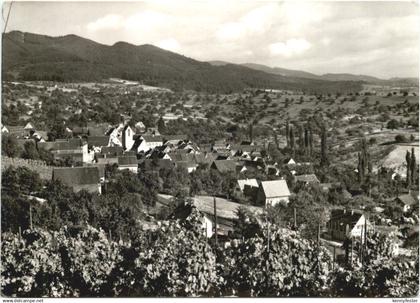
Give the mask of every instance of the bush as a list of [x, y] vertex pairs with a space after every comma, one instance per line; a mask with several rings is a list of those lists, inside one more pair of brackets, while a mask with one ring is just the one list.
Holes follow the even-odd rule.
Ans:
[[404, 135], [400, 134], [399, 134], [395, 136], [395, 142], [399, 143], [403, 143], [408, 142], [408, 140]]

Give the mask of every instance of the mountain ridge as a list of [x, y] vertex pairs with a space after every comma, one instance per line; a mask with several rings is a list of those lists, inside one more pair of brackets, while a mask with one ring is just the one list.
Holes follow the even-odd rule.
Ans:
[[137, 81], [148, 85], [165, 87], [177, 90], [186, 89], [200, 91], [229, 93], [249, 88], [291, 89], [312, 92], [356, 91], [361, 89], [362, 81], [330, 81], [278, 75], [261, 71], [240, 65], [230, 64], [215, 66], [207, 62], [199, 61], [149, 44], [135, 45], [122, 41], [109, 45], [105, 45], [73, 34], [56, 37], [13, 31], [3, 35], [3, 79], [30, 80], [79, 81], [100, 81], [113, 77]]

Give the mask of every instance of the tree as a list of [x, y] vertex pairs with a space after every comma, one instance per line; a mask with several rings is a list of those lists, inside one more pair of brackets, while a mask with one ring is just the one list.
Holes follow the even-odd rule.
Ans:
[[327, 154], [327, 130], [325, 125], [323, 125], [321, 129], [321, 166], [325, 166], [328, 165], [329, 162]]
[[159, 133], [164, 134], [166, 133], [166, 129], [165, 122], [161, 116], [159, 120], [158, 119], [157, 125]]
[[412, 148], [411, 156], [411, 160], [410, 164], [411, 168], [410, 167], [411, 173], [411, 184], [416, 184], [417, 170], [416, 158], [415, 155], [414, 148]]
[[393, 130], [398, 128], [400, 127], [399, 122], [395, 119], [391, 119], [393, 120], [388, 121], [386, 128], [391, 129]]
[[399, 134], [395, 136], [395, 141], [398, 143], [403, 143], [407, 142], [407, 138], [403, 135], [401, 134]]
[[24, 149], [22, 153], [22, 158], [27, 159], [32, 159], [36, 160], [39, 159], [39, 155], [34, 141], [30, 140], [32, 141], [29, 141], [25, 142], [24, 147]]
[[409, 151], [407, 151], [406, 154], [406, 158], [407, 174], [406, 181], [407, 187], [410, 187], [412, 179], [411, 174], [412, 162], [411, 155]]
[[18, 144], [16, 137], [2, 133], [2, 154], [7, 156], [8, 157], [17, 157], [19, 156], [21, 152], [21, 148]]

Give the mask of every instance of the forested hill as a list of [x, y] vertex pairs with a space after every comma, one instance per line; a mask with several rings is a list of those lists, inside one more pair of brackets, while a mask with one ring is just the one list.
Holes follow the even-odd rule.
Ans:
[[76, 81], [100, 81], [113, 77], [138, 81], [148, 85], [167, 87], [176, 90], [187, 89], [210, 92], [228, 93], [248, 88], [299, 89], [309, 92], [339, 92], [356, 91], [361, 89], [361, 81], [328, 81], [285, 76], [272, 74], [233, 64], [214, 66], [206, 62], [202, 62], [150, 45], [143, 45], [137, 46], [123, 42], [119, 42], [111, 46], [101, 44], [73, 35], [54, 37], [14, 31], [3, 35], [3, 79], [10, 80], [33, 80]]

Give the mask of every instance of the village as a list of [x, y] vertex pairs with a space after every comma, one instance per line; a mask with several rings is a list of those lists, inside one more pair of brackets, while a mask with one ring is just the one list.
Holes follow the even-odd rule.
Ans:
[[[367, 231], [372, 230], [394, 235], [395, 254], [411, 255], [418, 239], [418, 113], [417, 92], [412, 90], [394, 89], [376, 94], [370, 90], [352, 97], [332, 96], [306, 96], [302, 92], [280, 91], [245, 92], [245, 96], [214, 96], [194, 97], [129, 83], [114, 82], [110, 84], [57, 86], [53, 84], [3, 83], [2, 168], [22, 166], [37, 171], [45, 181], [58, 181], [78, 192], [84, 190], [97, 195], [107, 195], [112, 168], [134, 175], [152, 176], [157, 182], [156, 191], [148, 203], [149, 225], [168, 218], [187, 219], [185, 208], [193, 205], [203, 216], [203, 231], [208, 238], [228, 241], [232, 239], [239, 209], [245, 209], [257, 217], [269, 207], [283, 212], [281, 224], [293, 229], [314, 229], [307, 232], [328, 248], [335, 260], [344, 260], [346, 240], [355, 238], [364, 241]], [[226, 109], [207, 108], [202, 100], [216, 98], [215, 104], [233, 102], [239, 104], [233, 117]], [[98, 118], [101, 96], [105, 96], [110, 108]], [[301, 110], [286, 111], [292, 101], [303, 105]], [[266, 106], [259, 107], [255, 100], [272, 104], [268, 112]], [[278, 111], [280, 119], [270, 119], [269, 115]], [[168, 107], [168, 101], [174, 104], [169, 112], [161, 110]], [[320, 105], [311, 109], [304, 103], [315, 103]], [[42, 112], [50, 114], [50, 120], [43, 120]], [[356, 102], [360, 108], [354, 111], [349, 109]], [[382, 114], [373, 116], [376, 107]], [[242, 104], [247, 104], [245, 111], [241, 111]], [[273, 99], [284, 102], [283, 107]], [[307, 216], [309, 210], [315, 217]], [[325, 109], [324, 103], [332, 104]], [[369, 103], [369, 98], [378, 100]]]

